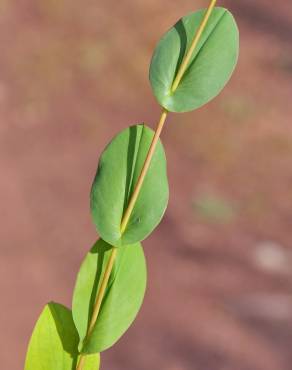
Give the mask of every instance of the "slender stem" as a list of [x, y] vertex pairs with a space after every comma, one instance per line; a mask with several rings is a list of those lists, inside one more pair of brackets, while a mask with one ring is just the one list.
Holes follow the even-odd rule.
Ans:
[[178, 71], [171, 88], [171, 92], [174, 92], [177, 88], [184, 74], [192, 56], [195, 49], [201, 36], [203, 31], [205, 28], [212, 11], [216, 3], [216, 0], [211, 0], [211, 1], [199, 26], [196, 32], [190, 47], [187, 53], [183, 59], [182, 63]]
[[88, 338], [91, 334], [97, 318], [99, 313], [103, 297], [108, 283], [109, 279], [114, 263], [117, 253], [117, 248], [113, 247], [109, 260], [106, 267], [100, 287], [98, 293], [95, 303], [93, 313], [90, 322], [87, 334]]
[[167, 115], [168, 111], [163, 108], [162, 113], [160, 118], [148, 152], [142, 169], [129, 202], [126, 210], [123, 216], [120, 229], [122, 234], [123, 234], [125, 230], [132, 212], [136, 202], [148, 170], [157, 144], [165, 122]]
[[[111, 273], [113, 268], [114, 263], [117, 253], [117, 248], [113, 247], [111, 254], [104, 273], [103, 277], [96, 299], [93, 312], [87, 332], [86, 337], [89, 337], [91, 334], [98, 316], [100, 309], [102, 301], [109, 279]], [[82, 370], [84, 366], [85, 359], [85, 355], [81, 354], [80, 357], [76, 370]]]
[[[122, 235], [126, 228], [132, 212], [135, 205], [148, 170], [160, 136], [166, 120], [168, 112], [165, 108], [163, 108], [157, 127], [150, 146], [142, 169], [127, 207], [122, 219], [120, 229]], [[172, 86], [171, 91], [174, 92], [178, 86], [185, 72], [192, 55], [210, 16], [217, 0], [211, 0], [201, 23], [196, 33], [188, 51], [182, 62]], [[93, 329], [98, 316], [104, 295], [114, 264], [117, 253], [117, 248], [113, 247], [96, 299], [93, 312], [88, 329], [86, 337], [89, 337]], [[83, 370], [85, 361], [85, 355], [81, 354], [77, 365], [76, 370]]]
[[[163, 110], [150, 146], [140, 175], [138, 179], [133, 192], [129, 203], [123, 217], [121, 225], [121, 232], [124, 232], [137, 199], [152, 158], [166, 119], [168, 111], [164, 109]], [[109, 260], [107, 264], [99, 290], [96, 299], [93, 312], [88, 329], [86, 337], [89, 337], [93, 329], [99, 313], [102, 301], [108, 282], [111, 273], [113, 268], [115, 259], [117, 254], [117, 248], [113, 247]], [[85, 355], [81, 354], [77, 365], [76, 370], [83, 370], [85, 361]]]
[[82, 370], [84, 366], [85, 362], [85, 357], [86, 355], [81, 354], [77, 365], [76, 370]]

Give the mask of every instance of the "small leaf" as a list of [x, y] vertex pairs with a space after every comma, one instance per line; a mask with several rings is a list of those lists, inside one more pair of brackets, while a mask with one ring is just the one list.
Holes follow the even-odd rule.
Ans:
[[115, 137], [106, 148], [101, 156], [96, 176], [94, 180], [91, 192], [91, 213], [98, 232], [102, 239], [115, 246], [127, 245], [135, 243], [144, 239], [157, 225], [160, 221], [165, 211], [168, 200], [168, 184], [167, 179], [165, 154], [160, 140], [158, 143], [139, 195], [125, 231], [122, 236], [120, 229], [123, 214], [126, 208], [143, 165], [153, 136], [153, 131], [144, 125], [135, 125], [124, 130]]
[[[25, 370], [75, 370], [78, 359], [78, 334], [74, 325], [71, 311], [62, 305], [51, 302], [45, 306], [37, 322], [30, 340], [25, 363]], [[100, 359], [99, 353], [94, 355], [86, 356], [84, 370], [98, 370]]]
[[213, 10], [185, 72], [176, 90], [171, 92], [172, 85], [184, 57], [189, 49], [191, 43], [205, 13], [205, 9], [190, 14], [180, 19], [162, 38], [159, 42], [154, 52], [151, 63], [149, 76], [153, 92], [159, 103], [164, 107], [170, 111], [177, 112], [183, 112], [195, 109], [205, 104], [217, 95], [225, 85], [232, 74], [238, 58], [239, 38], [238, 30], [234, 19], [230, 12], [223, 8], [216, 7]]
[[100, 239], [96, 243], [87, 255], [84, 260], [79, 271], [74, 291], [73, 300], [73, 318], [80, 337], [80, 342], [79, 349], [86, 353], [93, 353], [100, 352], [110, 347], [119, 339], [132, 323], [136, 316], [142, 303], [145, 291], [147, 275], [145, 259], [143, 251], [140, 243], [123, 247], [118, 249], [114, 266], [102, 303], [99, 314], [90, 338], [85, 340], [87, 329], [101, 281], [111, 252], [111, 246]]

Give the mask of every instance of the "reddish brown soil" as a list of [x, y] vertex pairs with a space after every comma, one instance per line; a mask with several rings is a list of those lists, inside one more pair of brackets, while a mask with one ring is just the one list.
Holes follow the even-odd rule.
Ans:
[[[223, 93], [211, 103], [196, 112], [170, 116], [163, 138], [167, 153], [171, 196], [166, 216], [158, 229], [144, 243], [149, 272], [148, 290], [142, 309], [134, 324], [120, 342], [102, 355], [103, 370], [292, 370], [292, 134], [292, 2], [279, 0], [276, 5], [263, 0], [221, 1], [231, 8], [238, 20], [241, 33], [241, 55], [236, 73]], [[90, 218], [88, 195], [100, 152], [113, 135], [130, 124], [145, 121], [154, 128], [160, 111], [152, 96], [148, 81], [148, 65], [155, 43], [164, 31], [182, 15], [203, 6], [207, 2], [185, 0], [178, 3], [164, 0], [123, 1], [39, 0], [3, 0], [0, 4], [0, 84], [1, 249], [0, 270], [1, 305], [0, 326], [1, 330], [0, 355], [2, 369], [22, 369], [27, 343], [36, 318], [46, 301], [53, 300], [69, 305], [76, 274], [82, 258], [97, 237]], [[211, 210], [211, 214], [193, 205], [204, 201], [206, 196], [222, 200], [232, 214], [226, 218], [225, 211]]]

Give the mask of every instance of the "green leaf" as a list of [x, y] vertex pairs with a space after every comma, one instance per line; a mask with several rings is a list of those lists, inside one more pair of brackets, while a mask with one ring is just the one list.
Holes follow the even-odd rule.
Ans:
[[87, 329], [101, 281], [111, 252], [111, 246], [100, 239], [96, 243], [87, 255], [82, 264], [78, 274], [73, 297], [73, 318], [80, 337], [80, 342], [79, 349], [86, 353], [91, 353], [100, 352], [110, 347], [119, 339], [132, 323], [136, 316], [142, 303], [145, 291], [147, 275], [145, 258], [142, 247], [140, 243], [123, 247], [118, 249], [116, 259], [102, 303], [99, 314], [90, 338], [85, 340]]
[[115, 137], [106, 148], [101, 156], [96, 176], [94, 180], [91, 192], [91, 213], [98, 232], [102, 239], [115, 246], [127, 245], [135, 243], [144, 239], [157, 225], [160, 221], [165, 211], [168, 200], [168, 186], [166, 168], [166, 160], [163, 147], [160, 141], [158, 143], [135, 206], [133, 210], [125, 231], [122, 235], [120, 229], [122, 217], [141, 171], [153, 136], [153, 131], [144, 125], [135, 125], [124, 130]]
[[[45, 306], [36, 324], [30, 340], [25, 363], [25, 370], [75, 370], [78, 359], [78, 334], [74, 325], [71, 311], [62, 305], [51, 302]], [[100, 357], [98, 353], [94, 355], [86, 356], [84, 370], [99, 370]]]
[[205, 10], [201, 10], [190, 14], [180, 19], [162, 38], [158, 44], [154, 52], [151, 63], [149, 76], [153, 92], [159, 103], [168, 110], [175, 112], [183, 112], [195, 109], [206, 103], [216, 96], [226, 84], [232, 73], [237, 62], [239, 45], [239, 33], [234, 19], [230, 12], [223, 8], [216, 7], [213, 10], [190, 61], [177, 89], [172, 93], [171, 88], [179, 68], [185, 55], [189, 49], [191, 43], [204, 15]]

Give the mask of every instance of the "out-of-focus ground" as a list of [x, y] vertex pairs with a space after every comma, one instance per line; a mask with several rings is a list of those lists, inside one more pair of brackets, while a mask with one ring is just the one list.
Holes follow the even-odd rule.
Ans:
[[[102, 355], [102, 370], [292, 370], [292, 52], [292, 2], [287, 0], [278, 0], [276, 4], [261, 0], [220, 1], [232, 10], [238, 21], [241, 34], [241, 51], [238, 67], [231, 81], [218, 98], [196, 112], [170, 115], [163, 137], [167, 153], [171, 196], [167, 212], [161, 225], [144, 243], [149, 273], [148, 289], [142, 309], [132, 327], [116, 345]], [[159, 108], [152, 96], [148, 79], [148, 66], [155, 44], [165, 30], [181, 16], [206, 5], [202, 0], [171, 2], [164, 0], [117, 1], [77, 0], [1, 0], [0, 5], [0, 198], [1, 232], [0, 287], [1, 291], [0, 320], [0, 356], [2, 369], [16, 370], [23, 367], [27, 343], [37, 317], [46, 301], [53, 300], [69, 305], [75, 277], [82, 259], [97, 237], [89, 212], [89, 191], [101, 151], [115, 133], [131, 124], [144, 121], [154, 128], [159, 115]]]

